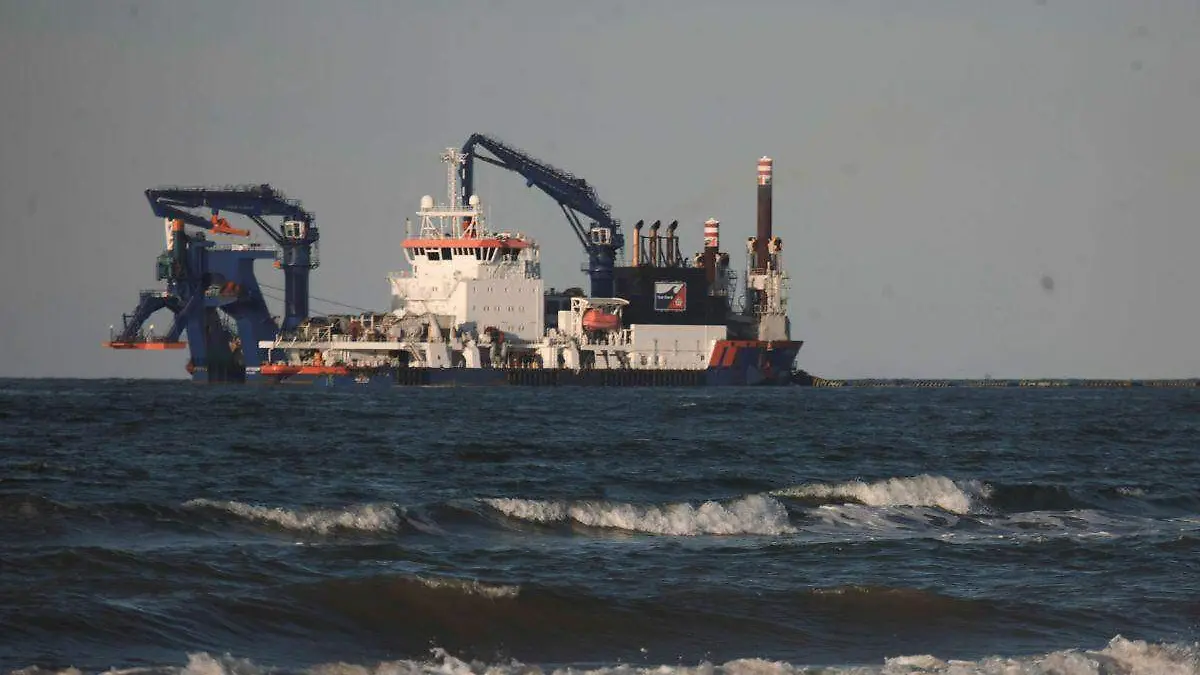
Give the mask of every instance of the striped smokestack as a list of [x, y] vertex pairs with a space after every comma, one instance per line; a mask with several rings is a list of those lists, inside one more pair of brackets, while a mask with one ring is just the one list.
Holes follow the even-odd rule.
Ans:
[[719, 249], [719, 222], [715, 219], [711, 218], [704, 223], [704, 231], [703, 240], [705, 249]]
[[755, 247], [755, 259], [753, 267], [757, 269], [766, 269], [768, 259], [768, 243], [772, 236], [772, 192], [773, 160], [765, 156], [758, 159], [757, 170], [757, 229]]
[[716, 219], [710, 218], [704, 224], [704, 248], [702, 254], [702, 259], [706, 274], [707, 280], [711, 286], [716, 280], [716, 257], [719, 250], [719, 223]]

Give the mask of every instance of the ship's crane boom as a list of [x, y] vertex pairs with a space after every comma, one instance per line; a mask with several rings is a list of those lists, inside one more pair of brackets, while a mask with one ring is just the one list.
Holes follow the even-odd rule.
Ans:
[[[145, 194], [155, 215], [166, 219], [182, 221], [186, 224], [223, 234], [249, 234], [244, 230], [235, 230], [218, 214], [223, 211], [244, 215], [257, 225], [281, 249], [280, 265], [285, 275], [285, 300], [283, 329], [292, 329], [308, 316], [308, 272], [319, 265], [314, 248], [320, 236], [313, 215], [301, 207], [300, 202], [288, 198], [268, 184], [261, 185], [220, 187], [163, 187], [147, 190]], [[283, 223], [277, 227], [266, 221], [266, 217], [282, 217]], [[196, 209], [210, 209], [211, 217], [207, 218], [192, 212]]]
[[[611, 297], [613, 293], [613, 269], [617, 251], [623, 248], [624, 238], [620, 230], [620, 222], [611, 216], [611, 208], [599, 199], [593, 187], [585, 180], [541, 161], [493, 137], [482, 134], [473, 134], [461, 149], [465, 159], [460, 170], [463, 200], [468, 199], [473, 192], [475, 159], [518, 173], [525, 178], [527, 187], [537, 187], [557, 202], [588, 256], [587, 272], [591, 282], [591, 296], [596, 297]], [[591, 219], [591, 225], [585, 229], [579, 216]], [[491, 156], [479, 154], [480, 149], [486, 150]]]
[[[285, 275], [285, 305], [282, 329], [289, 330], [308, 317], [308, 284], [310, 271], [317, 266], [316, 247], [320, 236], [311, 213], [267, 184], [229, 187], [161, 187], [145, 191], [154, 214], [166, 222], [166, 250], [158, 257], [157, 276], [165, 288], [141, 292], [135, 312], [125, 315], [120, 332], [114, 331], [107, 346], [120, 349], [158, 349], [187, 347], [190, 351], [189, 372], [200, 381], [243, 381], [247, 370], [259, 367], [264, 355], [258, 344], [276, 337], [281, 327], [268, 309], [253, 270], [255, 260], [272, 259]], [[251, 230], [232, 227], [221, 211], [246, 216], [274, 242], [275, 248], [255, 244], [219, 244], [206, 234], [247, 237]], [[171, 310], [173, 322], [162, 339], [143, 332], [142, 325], [161, 308]], [[186, 330], [188, 342], [179, 341]], [[278, 225], [266, 220], [280, 218]], [[237, 324], [235, 334], [229, 321]], [[188, 232], [187, 226], [201, 230]]]
[[186, 209], [210, 208], [214, 216], [222, 210], [248, 216], [270, 237], [281, 246], [284, 242], [282, 233], [264, 220], [263, 216], [281, 216], [286, 220], [298, 221], [311, 224], [314, 216], [301, 207], [298, 201], [286, 197], [268, 184], [214, 188], [204, 187], [162, 187], [146, 190], [145, 194], [155, 215], [164, 218], [183, 220], [186, 224], [205, 229], [213, 229], [213, 222]]

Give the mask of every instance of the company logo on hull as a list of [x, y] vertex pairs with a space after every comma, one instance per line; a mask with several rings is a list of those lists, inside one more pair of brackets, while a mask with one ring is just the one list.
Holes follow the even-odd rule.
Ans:
[[686, 282], [655, 282], [654, 293], [654, 307], [656, 311], [669, 312], [681, 312], [686, 311], [687, 303]]

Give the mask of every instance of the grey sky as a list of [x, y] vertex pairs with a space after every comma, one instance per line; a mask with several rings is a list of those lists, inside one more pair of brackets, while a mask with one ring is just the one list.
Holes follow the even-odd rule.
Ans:
[[[1047, 376], [1146, 377], [1200, 376], [1197, 255], [1200, 245], [1200, 7], [1196, 0], [944, 0], [564, 2], [0, 2], [0, 310], [0, 375], [179, 377], [186, 355], [110, 353], [99, 346], [143, 288], [151, 287], [162, 234], [141, 193], [158, 184], [270, 182], [315, 211], [324, 236], [312, 293], [363, 307], [387, 308], [386, 272], [399, 268], [402, 225], [422, 194], [443, 192], [439, 150], [486, 131], [591, 181], [628, 227], [639, 218], [682, 221], [685, 251], [698, 250], [703, 219], [720, 218], [724, 245], [740, 267], [754, 218], [754, 164], [763, 153], [776, 160], [775, 221], [792, 279], [793, 335], [806, 340], [800, 365], [824, 376]], [[541, 240], [547, 285], [583, 285], [582, 253], [553, 202], [508, 172], [484, 170], [477, 186], [496, 224], [530, 232]], [[258, 278], [281, 286], [280, 274], [263, 264]]]

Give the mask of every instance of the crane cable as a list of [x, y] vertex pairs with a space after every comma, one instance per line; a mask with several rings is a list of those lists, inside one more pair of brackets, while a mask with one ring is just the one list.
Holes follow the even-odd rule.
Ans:
[[[356, 310], [366, 313], [374, 313], [374, 310], [367, 309], [362, 307], [310, 295], [309, 299], [333, 305]], [[260, 287], [269, 289], [285, 293], [285, 289], [260, 282], [259, 283]], [[273, 296], [263, 293], [273, 299], [282, 301], [283, 298]]]

